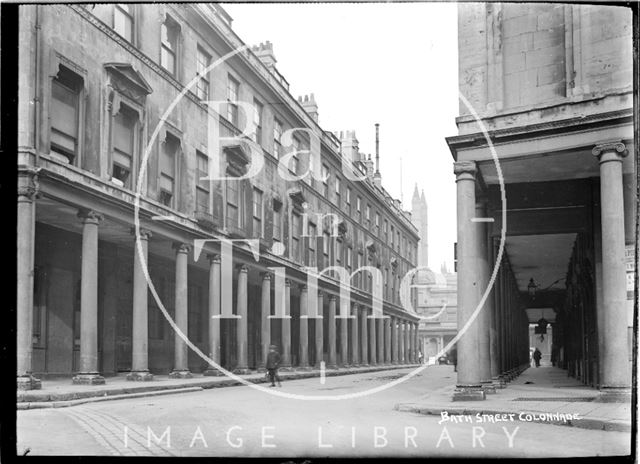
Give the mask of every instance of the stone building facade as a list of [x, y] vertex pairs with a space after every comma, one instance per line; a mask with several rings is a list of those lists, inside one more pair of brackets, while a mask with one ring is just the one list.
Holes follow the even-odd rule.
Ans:
[[[528, 364], [529, 324], [539, 322], [526, 316], [544, 311], [552, 328], [553, 352], [559, 365], [585, 384], [601, 389], [603, 399], [628, 398], [631, 376], [633, 311], [637, 157], [633, 128], [632, 57], [632, 14], [628, 8], [604, 5], [466, 3], [458, 6], [460, 115], [457, 119], [458, 135], [446, 138], [454, 159], [458, 202], [458, 328], [466, 322], [485, 295], [483, 309], [458, 344], [458, 398], [484, 398], [484, 392], [504, 383]], [[495, 280], [490, 292], [485, 291], [490, 278]]]
[[[399, 295], [403, 278], [416, 264], [418, 236], [409, 216], [382, 186], [377, 165], [359, 152], [354, 133], [342, 133], [342, 139], [318, 126], [318, 107], [312, 94], [296, 99], [289, 93], [287, 80], [278, 72], [271, 43], [247, 48], [232, 30], [232, 19], [216, 4], [89, 4], [85, 5], [26, 5], [20, 7], [18, 202], [18, 388], [38, 388], [40, 379], [66, 375], [81, 383], [103, 383], [105, 376], [126, 372], [134, 380], [151, 380], [156, 373], [184, 377], [196, 372], [220, 373], [195, 352], [196, 348], [226, 369], [242, 373], [262, 367], [270, 343], [278, 345], [285, 367], [305, 369], [325, 361], [328, 367], [416, 362], [418, 316], [403, 309]], [[350, 273], [366, 265], [371, 270], [354, 273], [349, 299], [341, 298], [339, 271], [321, 273], [316, 288], [309, 283], [308, 266], [322, 270], [335, 265]], [[378, 318], [372, 296], [378, 289], [384, 318]], [[226, 180], [205, 180], [217, 170]]]

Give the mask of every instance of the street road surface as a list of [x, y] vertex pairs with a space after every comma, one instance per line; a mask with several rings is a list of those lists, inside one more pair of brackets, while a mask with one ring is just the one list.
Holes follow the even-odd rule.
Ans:
[[[78, 455], [216, 456], [317, 457], [401, 456], [538, 457], [621, 455], [630, 453], [630, 433], [596, 431], [563, 426], [524, 422], [439, 424], [440, 418], [392, 410], [396, 403], [414, 401], [421, 396], [456, 382], [452, 366], [432, 366], [410, 380], [382, 392], [355, 399], [335, 401], [305, 401], [276, 397], [246, 386], [205, 390], [199, 392], [91, 403], [65, 408], [18, 411], [18, 454], [28, 447], [31, 455], [63, 454]], [[279, 391], [307, 395], [335, 395], [355, 392], [381, 385], [409, 371], [391, 371], [325, 378], [323, 385], [318, 378], [284, 382]]]

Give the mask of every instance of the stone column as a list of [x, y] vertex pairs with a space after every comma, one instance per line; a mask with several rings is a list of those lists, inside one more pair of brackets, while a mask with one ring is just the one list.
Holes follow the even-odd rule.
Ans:
[[[476, 308], [477, 302], [477, 289], [480, 285], [477, 273], [477, 239], [478, 232], [477, 223], [470, 221], [475, 215], [475, 181], [476, 165], [474, 161], [454, 162], [454, 171], [456, 175], [457, 195], [457, 241], [458, 263], [457, 284], [458, 298], [458, 329], [462, 330]], [[457, 342], [457, 387], [452, 400], [485, 400], [485, 395], [481, 385], [481, 373], [478, 354], [478, 320], [472, 323]]]
[[391, 358], [392, 364], [398, 364], [398, 334], [397, 317], [391, 317]]
[[416, 355], [416, 349], [415, 336], [416, 332], [415, 330], [415, 326], [413, 322], [409, 322], [409, 340], [410, 352], [409, 359], [410, 357], [410, 362], [415, 364], [417, 356]]
[[300, 292], [300, 307], [299, 330], [299, 366], [296, 367], [302, 370], [306, 370], [310, 369], [309, 362], [309, 358], [308, 339], [309, 335], [308, 324], [308, 312], [307, 295], [308, 289], [306, 285], [302, 285]]
[[418, 339], [418, 324], [414, 322], [412, 325], [413, 331], [412, 331], [413, 353], [413, 362], [417, 364], [419, 361], [418, 350], [419, 352]]
[[132, 345], [132, 367], [131, 371], [127, 376], [127, 380], [140, 381], [148, 381], [153, 380], [153, 376], [148, 369], [148, 283], [145, 276], [143, 266], [148, 266], [148, 241], [151, 236], [151, 232], [144, 229], [139, 229], [139, 234], [136, 239], [134, 251], [133, 290]]
[[391, 317], [387, 317], [389, 318], [384, 319], [384, 338], [385, 342], [384, 343], [385, 349], [384, 360], [385, 364], [391, 364]]
[[329, 298], [328, 319], [328, 341], [329, 345], [328, 350], [328, 368], [337, 369], [337, 349], [336, 344], [337, 340], [336, 327], [336, 296], [331, 294]]
[[368, 318], [369, 324], [368, 322], [369, 330], [369, 362], [372, 366], [377, 364], [377, 348], [376, 346], [377, 342], [376, 319], [372, 318]]
[[77, 214], [83, 221], [81, 277], [81, 305], [80, 366], [79, 373], [73, 377], [73, 384], [104, 384], [105, 380], [98, 372], [98, 245], [98, 224], [103, 219], [102, 215], [94, 211], [82, 210]]
[[[477, 318], [478, 336], [479, 338], [478, 353], [480, 377], [485, 393], [496, 393], [492, 383], [491, 370], [490, 329], [490, 314], [493, 310], [492, 300], [488, 294]], [[477, 276], [478, 284], [476, 301], [479, 303], [488, 286], [490, 275], [487, 226], [484, 222], [471, 223], [471, 227], [476, 227], [477, 233], [473, 235], [476, 241], [477, 271]], [[487, 201], [486, 197], [482, 196], [477, 199], [475, 207], [475, 217], [482, 218], [487, 217]]]
[[261, 310], [261, 358], [259, 364], [259, 371], [263, 373], [266, 369], [266, 362], [271, 342], [271, 321], [269, 317], [271, 313], [271, 275], [265, 271], [262, 275]]
[[[220, 334], [221, 296], [221, 260], [219, 255], [208, 255], [209, 263], [209, 287], [208, 306], [209, 358], [217, 364], [221, 366], [221, 338]], [[218, 376], [223, 374], [211, 364], [203, 373], [204, 376]]]
[[351, 321], [351, 351], [352, 355], [351, 360], [351, 365], [355, 367], [360, 364], [359, 350], [358, 329], [358, 303], [353, 303], [352, 313], [354, 317]]
[[377, 335], [376, 339], [377, 341], [377, 360], [378, 364], [384, 364], [384, 352], [385, 348], [384, 339], [385, 341], [384, 332], [384, 325], [385, 319], [374, 319], [376, 322], [377, 331]]
[[602, 367], [602, 378], [600, 383], [601, 397], [602, 401], [628, 400], [630, 393], [630, 371], [627, 330], [625, 247], [624, 201], [622, 170], [622, 159], [628, 154], [625, 146], [621, 141], [597, 145], [593, 150], [593, 154], [598, 157], [600, 164], [600, 192], [602, 239], [602, 295], [603, 307], [598, 308], [602, 313], [603, 344], [600, 359]]
[[237, 345], [237, 366], [233, 373], [242, 375], [251, 372], [248, 368], [248, 313], [247, 309], [248, 289], [248, 269], [246, 265], [241, 265], [239, 270], [237, 282], [238, 287], [237, 292], [237, 312], [236, 327], [237, 331], [236, 335]]
[[32, 375], [33, 318], [34, 258], [34, 214], [36, 190], [31, 175], [20, 175], [18, 179], [17, 232], [17, 368], [17, 390], [24, 390], [41, 389], [41, 381]]
[[406, 365], [411, 363], [411, 356], [410, 333], [410, 322], [405, 320], [404, 325], [404, 333], [403, 331], [404, 339], [404, 361]]
[[[340, 349], [340, 366], [345, 367], [349, 367], [349, 349], [348, 330], [349, 318], [340, 318]], [[345, 302], [341, 301], [340, 305], [349, 304], [349, 301]]]
[[291, 283], [289, 279], [285, 279], [285, 311], [286, 317], [282, 318], [281, 326], [282, 332], [282, 344], [281, 371], [292, 371], [291, 360], [291, 323], [290, 300]]
[[368, 345], [367, 314], [367, 310], [365, 307], [361, 307], [361, 361], [361, 365], [365, 366], [369, 366]]
[[404, 324], [403, 320], [399, 319], [398, 322], [398, 341], [399, 339], [398, 348], [398, 364], [405, 364], [405, 341]]
[[318, 291], [318, 313], [319, 317], [315, 319], [314, 326], [315, 324], [315, 344], [316, 350], [315, 367], [320, 368], [320, 364], [323, 359], [324, 352], [323, 335], [323, 318], [324, 312], [323, 293], [320, 291]]
[[[182, 333], [186, 336], [188, 335], [188, 254], [190, 247], [183, 243], [175, 243], [174, 248], [176, 252], [175, 293], [175, 323]], [[188, 347], [182, 337], [176, 332], [174, 338], [174, 366], [173, 370], [170, 374], [170, 378], [191, 378], [192, 375], [188, 367]]]

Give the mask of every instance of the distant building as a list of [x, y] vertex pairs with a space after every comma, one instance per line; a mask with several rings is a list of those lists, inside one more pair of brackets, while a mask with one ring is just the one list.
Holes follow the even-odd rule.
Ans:
[[[457, 332], [457, 298], [456, 294], [457, 282], [457, 277], [455, 273], [449, 273], [444, 263], [439, 274], [429, 269], [420, 269], [414, 278], [414, 285], [416, 285], [416, 312], [421, 316], [427, 318], [421, 320], [419, 326], [419, 345], [424, 357], [424, 362], [434, 362], [437, 355], [453, 338]], [[412, 199], [412, 221], [418, 230], [420, 238], [418, 245], [418, 267], [428, 267], [428, 208], [424, 192], [419, 193], [416, 184]]]

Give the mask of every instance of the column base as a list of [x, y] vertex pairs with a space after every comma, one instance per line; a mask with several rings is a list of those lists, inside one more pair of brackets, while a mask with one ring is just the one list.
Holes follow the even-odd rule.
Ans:
[[173, 370], [169, 375], [170, 378], [175, 379], [183, 379], [192, 378], [193, 376], [191, 372], [187, 369], [183, 370]]
[[487, 381], [489, 382], [483, 382], [482, 386], [482, 390], [483, 390], [485, 394], [495, 394], [496, 392], [496, 388], [491, 381]]
[[505, 386], [501, 379], [499, 377], [495, 377], [493, 378], [492, 379], [492, 385], [497, 389], [501, 389], [505, 388]]
[[481, 386], [457, 386], [452, 397], [452, 401], [477, 401], [486, 399], [485, 393]]
[[126, 379], [129, 381], [151, 381], [153, 380], [153, 376], [148, 370], [146, 371], [133, 371], [128, 374], [127, 373]]
[[336, 364], [331, 364], [325, 367], [328, 369], [336, 370], [340, 367]]
[[600, 403], [631, 403], [631, 389], [624, 387], [621, 388], [617, 387], [610, 388], [602, 387], [599, 392], [599, 394], [594, 401]]
[[225, 374], [214, 368], [210, 367], [203, 371], [203, 376], [224, 376]]
[[266, 367], [262, 366], [261, 366], [257, 368], [257, 372], [259, 373], [263, 373], [267, 372], [267, 371]]
[[291, 366], [281, 366], [280, 368], [279, 366], [279, 371], [282, 372], [293, 372], [295, 369]]
[[31, 375], [21, 376], [17, 377], [17, 390], [36, 390], [41, 389], [42, 385], [41, 384], [41, 380], [36, 378]]
[[251, 370], [247, 368], [237, 368], [232, 371], [232, 372], [237, 375], [246, 375], [251, 374]]
[[74, 385], [101, 385], [105, 384], [105, 379], [98, 373], [78, 373], [73, 377], [72, 381]]
[[307, 366], [297, 366], [295, 367], [295, 371], [302, 371], [307, 372], [312, 370], [314, 369], [310, 366], [306, 365]]

